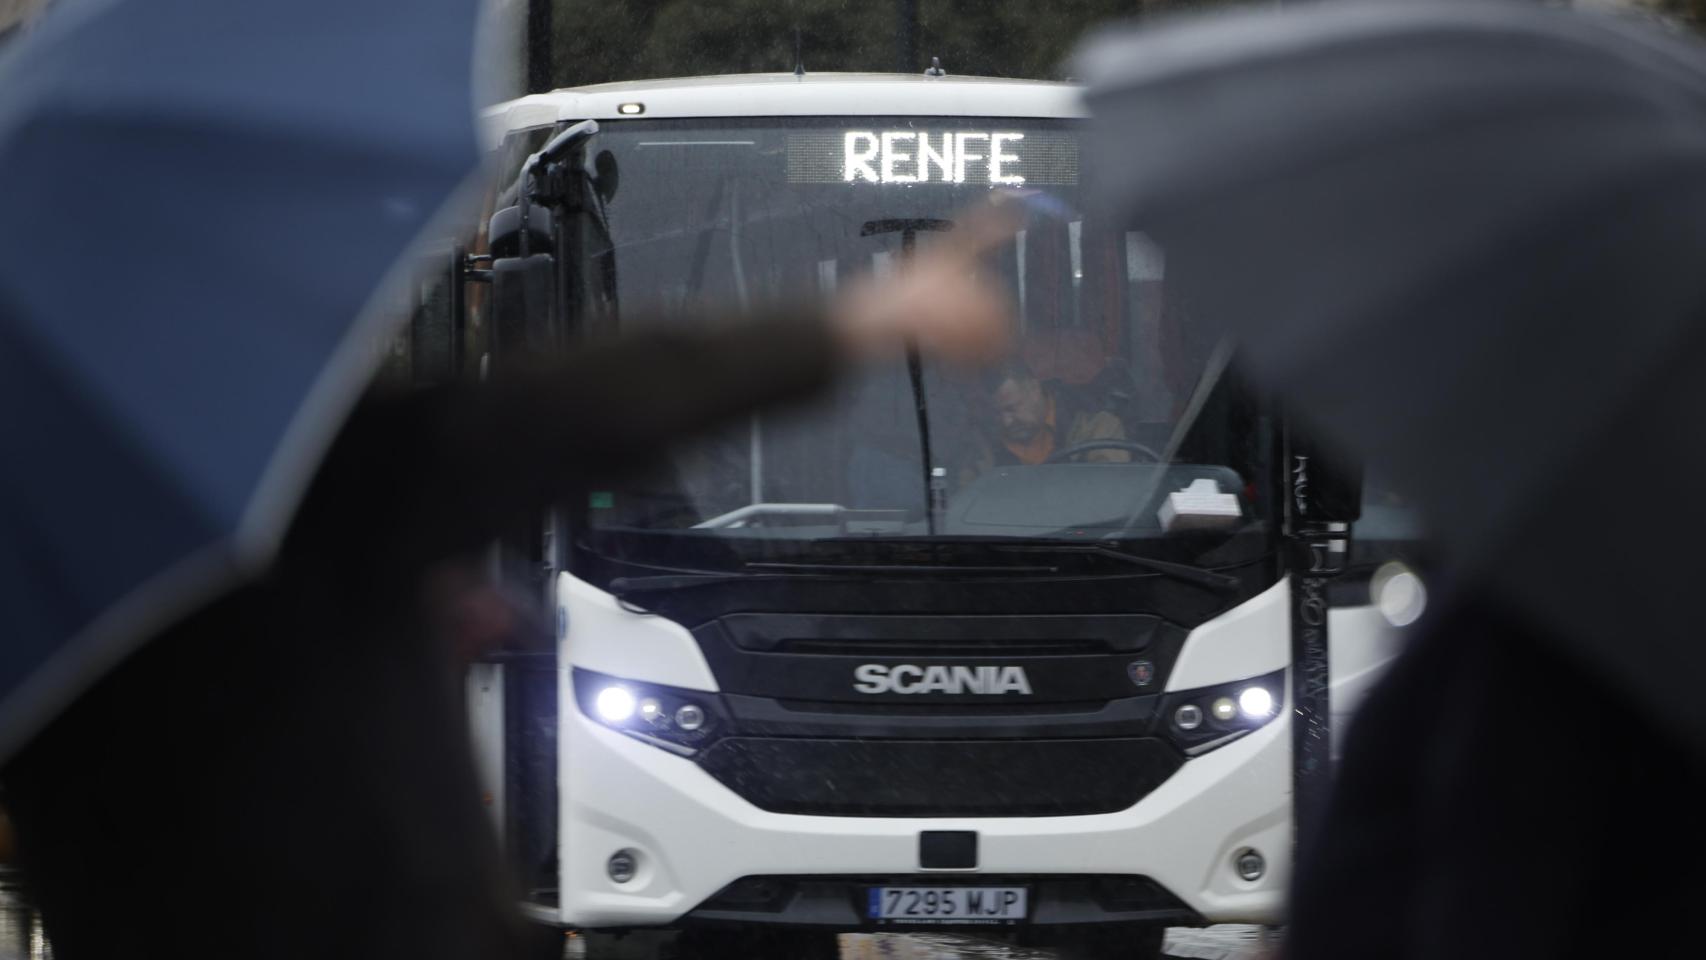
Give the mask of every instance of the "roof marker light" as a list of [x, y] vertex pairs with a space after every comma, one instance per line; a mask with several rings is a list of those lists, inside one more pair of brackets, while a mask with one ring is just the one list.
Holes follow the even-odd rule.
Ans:
[[618, 105], [617, 110], [619, 114], [628, 116], [639, 115], [645, 113], [645, 107], [643, 103], [635, 102], [626, 102]]

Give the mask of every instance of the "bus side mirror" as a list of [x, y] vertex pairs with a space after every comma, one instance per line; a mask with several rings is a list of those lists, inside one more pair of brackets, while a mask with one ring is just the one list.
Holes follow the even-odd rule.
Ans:
[[491, 274], [491, 308], [493, 352], [499, 364], [507, 364], [526, 354], [549, 352], [558, 341], [554, 305], [555, 260], [551, 255], [541, 253], [526, 257], [507, 257], [493, 260]]
[[[488, 229], [488, 247], [494, 257], [516, 257], [522, 254], [520, 207], [508, 206], [495, 211], [490, 219]], [[550, 208], [534, 202], [529, 205], [527, 220], [527, 252], [531, 254], [553, 252], [553, 220]]]

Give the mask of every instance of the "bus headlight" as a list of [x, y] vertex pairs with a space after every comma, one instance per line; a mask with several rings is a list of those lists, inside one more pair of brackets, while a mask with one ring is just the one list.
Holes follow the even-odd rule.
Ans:
[[677, 727], [686, 732], [694, 732], [700, 730], [705, 724], [705, 714], [702, 708], [695, 704], [689, 703], [680, 707], [675, 711], [674, 718]]
[[1170, 721], [1161, 725], [1162, 732], [1188, 756], [1195, 756], [1226, 744], [1272, 721], [1284, 701], [1286, 673], [1283, 669], [1266, 675], [1214, 686], [1169, 693], [1165, 696], [1160, 715]]
[[1238, 699], [1238, 708], [1246, 719], [1262, 719], [1267, 717], [1273, 712], [1274, 696], [1265, 686], [1250, 686], [1240, 692]]
[[718, 698], [714, 693], [673, 688], [613, 677], [575, 668], [572, 679], [577, 702], [583, 713], [605, 726], [681, 755], [692, 755], [717, 735], [720, 715]]
[[1417, 574], [1403, 563], [1393, 561], [1382, 565], [1373, 575], [1370, 582], [1370, 598], [1383, 617], [1394, 627], [1402, 628], [1411, 625], [1421, 618], [1427, 606], [1428, 597], [1425, 584]]
[[621, 723], [633, 717], [636, 711], [636, 699], [631, 691], [622, 686], [612, 685], [604, 688], [597, 694], [595, 705], [596, 711], [600, 719], [612, 724]]
[[1191, 703], [1184, 703], [1173, 714], [1174, 722], [1182, 731], [1193, 731], [1200, 727], [1203, 721], [1203, 713], [1200, 707]]

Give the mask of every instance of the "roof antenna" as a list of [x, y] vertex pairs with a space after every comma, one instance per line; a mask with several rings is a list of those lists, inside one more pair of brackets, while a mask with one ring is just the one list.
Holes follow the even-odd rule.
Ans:
[[924, 71], [924, 75], [930, 77], [942, 77], [947, 75], [945, 70], [941, 65], [939, 57], [933, 56], [931, 66]]
[[794, 42], [796, 58], [796, 63], [793, 71], [796, 78], [802, 78], [805, 74], [805, 69], [803, 63], [801, 31], [797, 25], [794, 29]]

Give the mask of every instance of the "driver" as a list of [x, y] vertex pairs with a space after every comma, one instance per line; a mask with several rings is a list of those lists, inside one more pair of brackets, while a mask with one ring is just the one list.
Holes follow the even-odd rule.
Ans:
[[[1101, 408], [1080, 392], [1056, 380], [1042, 380], [1021, 360], [1011, 360], [988, 379], [988, 398], [994, 419], [969, 473], [973, 475], [999, 465], [1039, 464], [1076, 447], [1097, 441], [1126, 441], [1124, 425], [1114, 412]], [[1075, 459], [1093, 462], [1129, 462], [1131, 456], [1128, 450], [1105, 448], [1087, 451]]]

